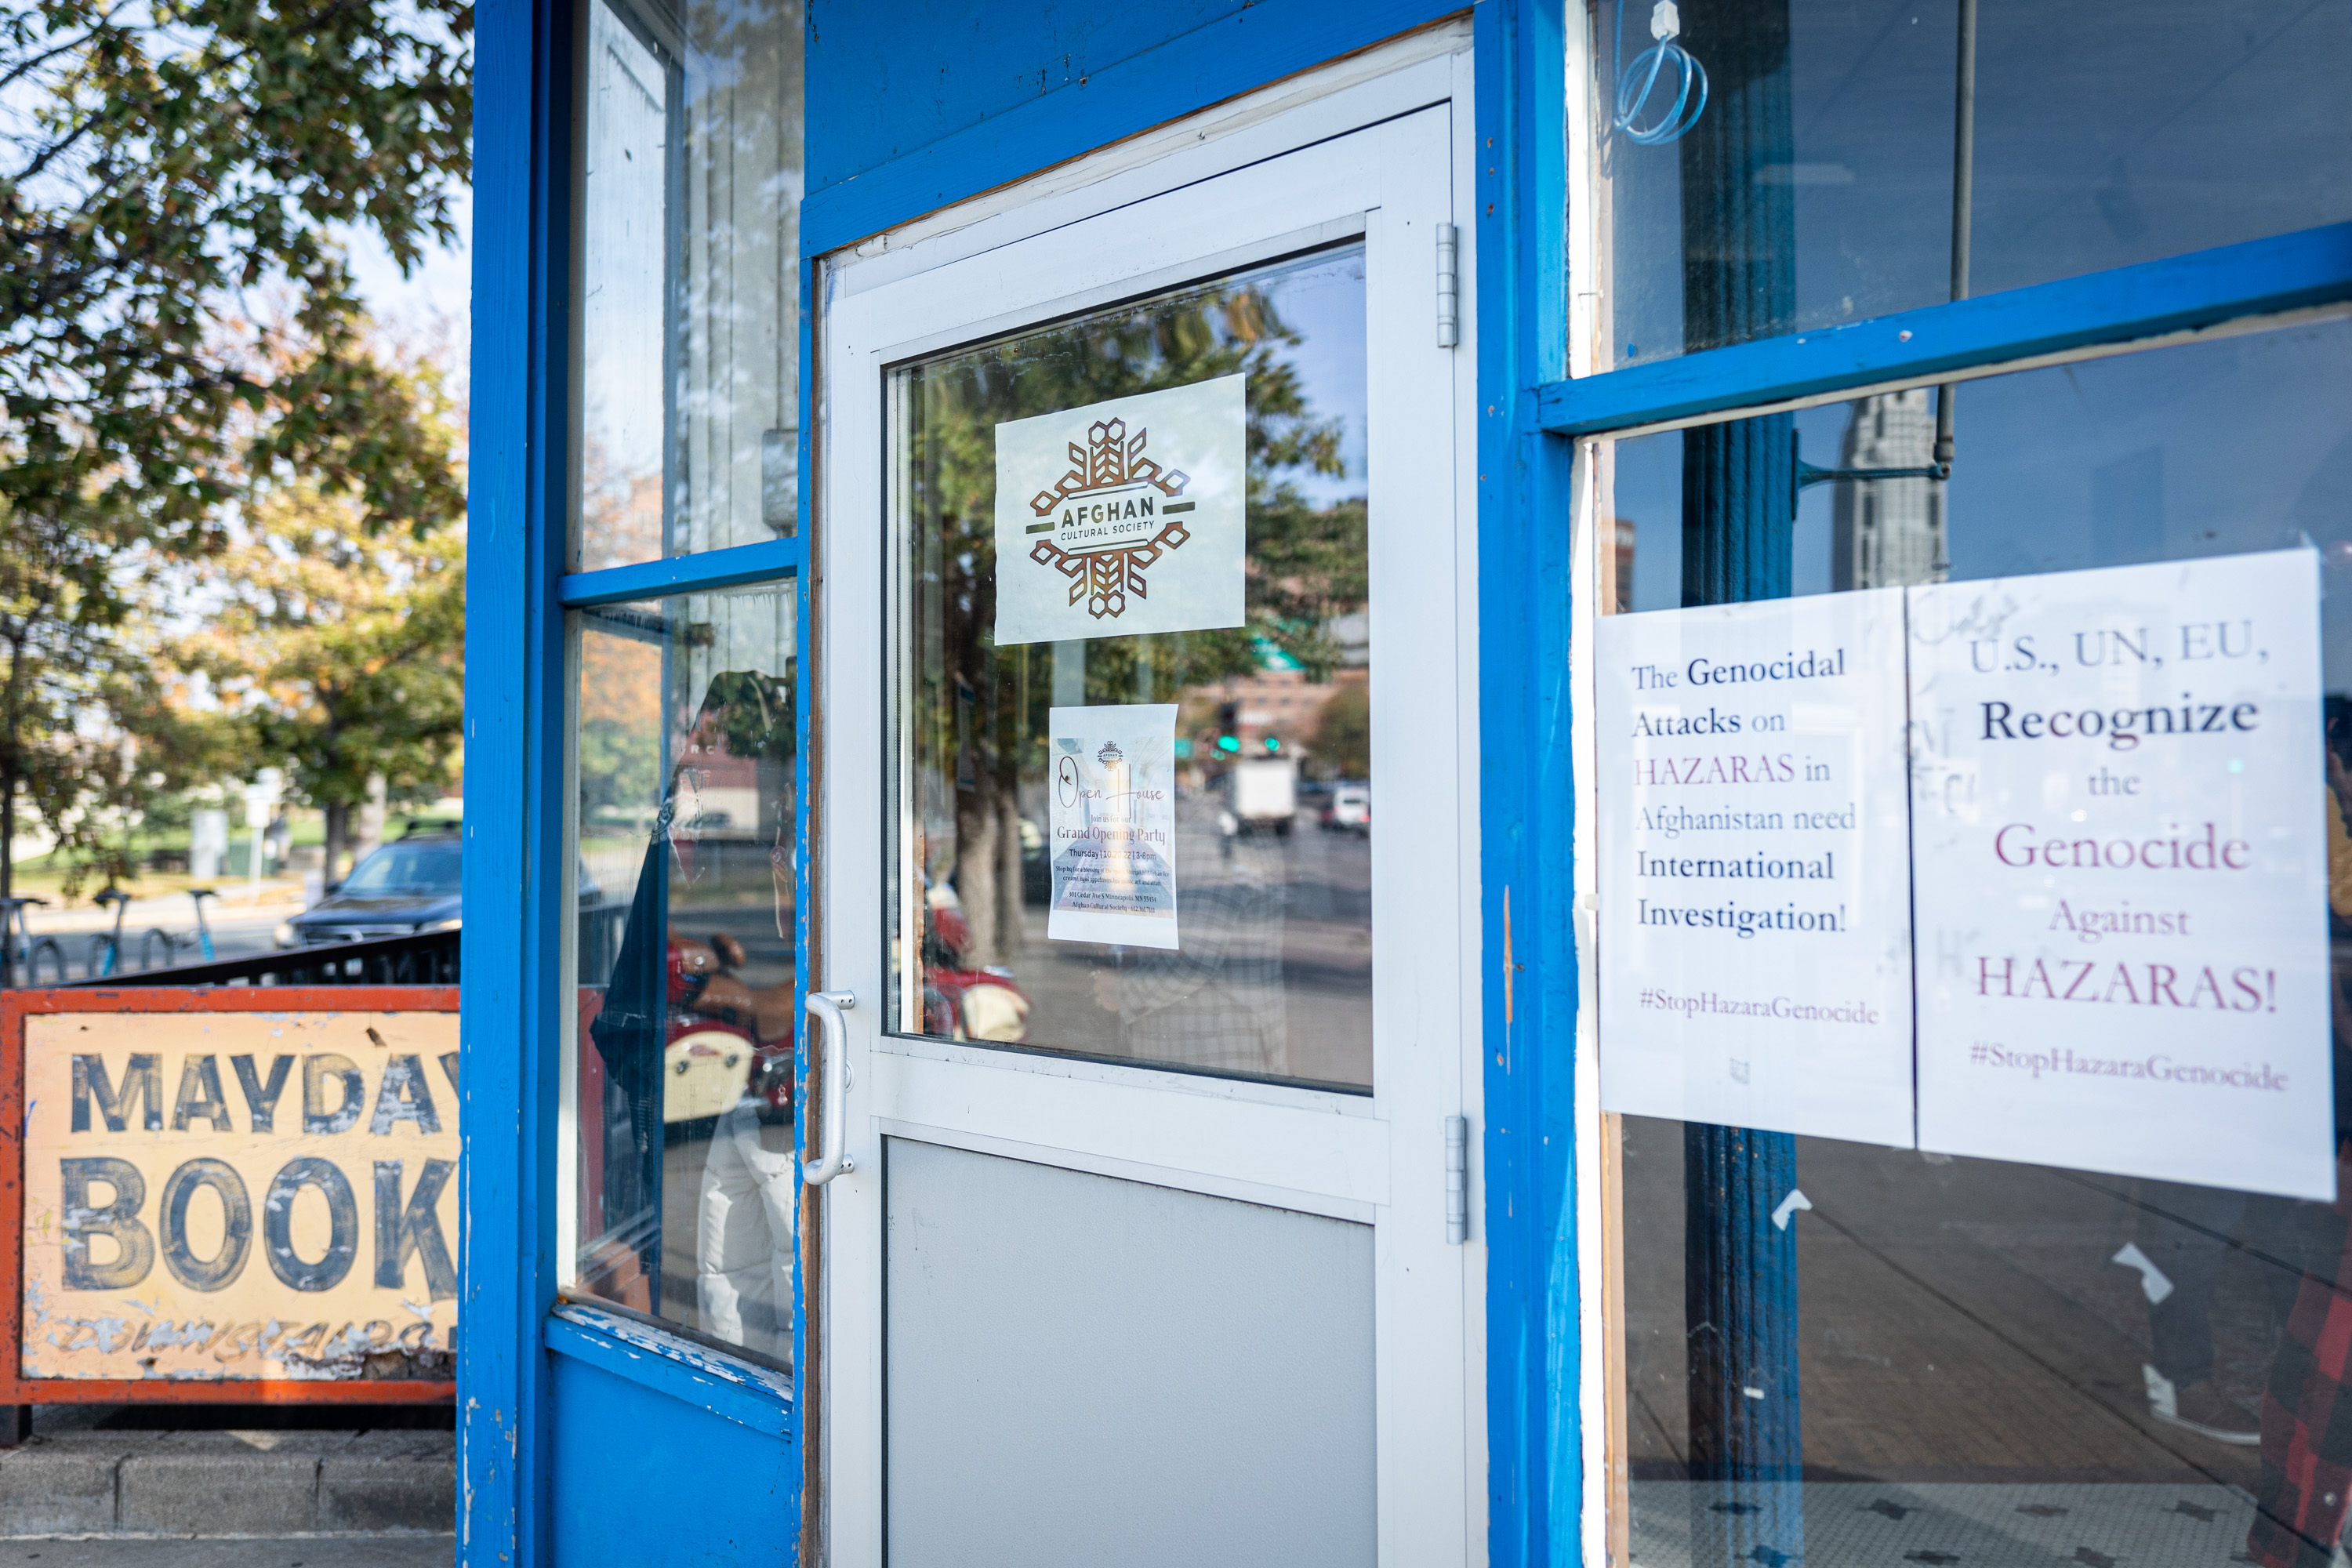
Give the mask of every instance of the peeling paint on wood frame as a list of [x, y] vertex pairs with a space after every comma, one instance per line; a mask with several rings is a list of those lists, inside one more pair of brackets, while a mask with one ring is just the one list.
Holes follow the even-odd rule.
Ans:
[[569, 1300], [552, 1310], [546, 1325], [547, 1348], [646, 1386], [694, 1408], [791, 1442], [793, 1388], [792, 1377], [715, 1349], [679, 1339], [647, 1325]]

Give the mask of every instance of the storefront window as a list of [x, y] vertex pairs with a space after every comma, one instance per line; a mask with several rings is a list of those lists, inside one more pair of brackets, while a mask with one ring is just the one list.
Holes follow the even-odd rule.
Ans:
[[579, 201], [574, 560], [585, 571], [789, 536], [796, 531], [798, 205], [802, 184], [802, 16], [796, 0], [746, 9], [686, 0], [586, 0]]
[[[1632, 612], [1999, 582], [2000, 594], [1879, 599], [1907, 624], [1914, 674], [1933, 637], [1964, 637], [2027, 689], [2079, 680], [2105, 696], [2016, 731], [2032, 700], [1966, 704], [1969, 736], [2089, 735], [2032, 791], [1996, 802], [2059, 848], [2029, 863], [2017, 849], [1976, 874], [2012, 922], [2031, 919], [2073, 1008], [2018, 1005], [2005, 1031], [1963, 1047], [1960, 1072], [1979, 1074], [1961, 1113], [1928, 1046], [1937, 1011], [1955, 996], [2025, 996], [1921, 869], [1911, 920], [1920, 1043], [1893, 1091], [1916, 1120], [1876, 1142], [1641, 1113], [1610, 1118], [1622, 1321], [1610, 1324], [1619, 1539], [1633, 1564], [2082, 1563], [2321, 1565], [2341, 1555], [2352, 1442], [2340, 1412], [2352, 1262], [2333, 1165], [2352, 1132], [2352, 325], [2334, 321], [1970, 383], [1959, 458], [1948, 481], [1928, 475], [1933, 387], [1599, 445], [1610, 605]], [[1796, 892], [1824, 847], [1729, 787], [1708, 787], [1600, 853], [1639, 860], [1638, 889], [1654, 904], [1862, 907], [1863, 892]], [[2279, 715], [2194, 700], [2217, 677], [2195, 606], [2252, 569], [2307, 586], [2228, 623], [2248, 668], [2300, 637], [2311, 711]], [[2037, 590], [2060, 600], [2093, 569], [2172, 563], [2160, 638], [2091, 594], [2073, 640], [2019, 652]], [[2291, 1004], [2191, 988], [2277, 964], [2303, 1024], [2242, 1034], [2228, 1063], [2183, 1069], [2182, 1017], [2244, 1029]], [[2105, 847], [2145, 800], [2203, 768], [2224, 808], [2168, 830], [2188, 851]], [[1802, 1124], [1828, 1101], [1827, 1054], [1855, 1005], [1783, 1040], [1796, 1079], [1781, 1125]], [[1914, 866], [1940, 829], [1923, 781], [1949, 714], [1915, 698], [1910, 742]], [[2209, 885], [2239, 866], [2308, 889], [2252, 902]], [[1764, 687], [1710, 685], [1715, 722], [1763, 712]], [[1727, 988], [1640, 1004], [1721, 1018], [1748, 1001]], [[1603, 942], [1601, 988], [1648, 986], [1628, 944]], [[1769, 1061], [1742, 1050], [1725, 1089], [1768, 1101]], [[2179, 115], [2186, 126], [2237, 88], [2219, 46], [2199, 67], [2220, 85]], [[2138, 1108], [2151, 1075], [2193, 1100], [2177, 1122]], [[1603, 1027], [1604, 1106], [1611, 1072], [1654, 1037]], [[2044, 1129], [2011, 1159], [1937, 1151], [1996, 1145], [2024, 1122]], [[1988, 802], [1970, 830], [2000, 828], [1990, 776], [1948, 774]], [[2267, 864], [2263, 844], [2310, 843], [2304, 866]], [[1727, 878], [1790, 869], [1766, 900]], [[1768, 826], [1788, 858], [1744, 853]], [[2299, 91], [2282, 101], [2337, 106], [2341, 95]], [[2301, 188], [2284, 176], [2257, 182], [2266, 198]], [[2058, 1094], [2083, 1110], [2038, 1121]], [[1726, 1065], [1692, 1056], [1689, 1083]]]
[[577, 611], [573, 742], [579, 879], [574, 969], [579, 1020], [565, 1107], [575, 1124], [576, 1223], [570, 1243], [574, 1289], [782, 1363], [790, 1356], [793, 1238], [800, 1189], [793, 1159], [795, 590], [788, 584]]
[[[1612, 273], [1601, 365], [1622, 366], [1748, 340], [1828, 327], [1953, 299], [1955, 260], [1964, 260], [1968, 293], [1985, 294], [2352, 218], [2352, 24], [2341, 7], [2270, 0], [2179, 8], [2107, 1], [2071, 5], [1907, 0], [1608, 0], [1593, 20], [1606, 256]], [[1952, 244], [1963, 11], [1974, 18], [1972, 181], [1963, 258]]]
[[1349, 245], [900, 369], [891, 378], [900, 587], [892, 645], [908, 650], [898, 672], [890, 1027], [898, 1032], [1359, 1090], [1371, 1086], [1370, 636], [1366, 546], [1364, 253]]

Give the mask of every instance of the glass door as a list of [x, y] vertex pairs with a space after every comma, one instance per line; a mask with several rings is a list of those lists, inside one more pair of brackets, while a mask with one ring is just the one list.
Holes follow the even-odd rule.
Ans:
[[816, 637], [814, 1114], [805, 1142], [824, 1196], [811, 1304], [830, 1554], [835, 1563], [1464, 1562], [1484, 1530], [1473, 1500], [1472, 1321], [1482, 1272], [1462, 1221], [1476, 1037], [1463, 931], [1472, 917], [1466, 527], [1454, 458], [1470, 361], [1438, 341], [1439, 258], [1453, 244], [1450, 111], [1442, 106], [992, 247], [955, 233], [829, 279], [822, 495], [810, 605]]

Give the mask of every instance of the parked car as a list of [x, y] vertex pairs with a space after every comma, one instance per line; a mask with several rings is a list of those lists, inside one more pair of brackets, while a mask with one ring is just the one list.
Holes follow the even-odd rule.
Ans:
[[[368, 940], [457, 929], [461, 924], [462, 837], [457, 831], [437, 827], [408, 833], [365, 856], [332, 895], [277, 928], [276, 943], [281, 949], [324, 943]], [[579, 874], [579, 900], [583, 910], [598, 907], [604, 895], [583, 865]]]
[[1326, 831], [1350, 831], [1368, 833], [1371, 823], [1369, 785], [1342, 784], [1335, 787], [1320, 813], [1320, 824]]
[[278, 929], [278, 944], [280, 948], [382, 938], [459, 927], [462, 839], [457, 833], [420, 831], [384, 845], [362, 859], [334, 893]]

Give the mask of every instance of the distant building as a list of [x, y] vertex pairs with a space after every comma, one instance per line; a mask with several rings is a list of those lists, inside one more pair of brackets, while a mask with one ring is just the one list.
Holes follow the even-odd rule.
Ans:
[[[1916, 478], [1839, 481], [1833, 501], [1832, 588], [1838, 590], [1942, 582], [1949, 573], [1946, 544], [1944, 481]], [[1919, 468], [1932, 463], [1935, 431], [1933, 389], [1918, 388], [1857, 398], [1839, 454], [1840, 468]]]

